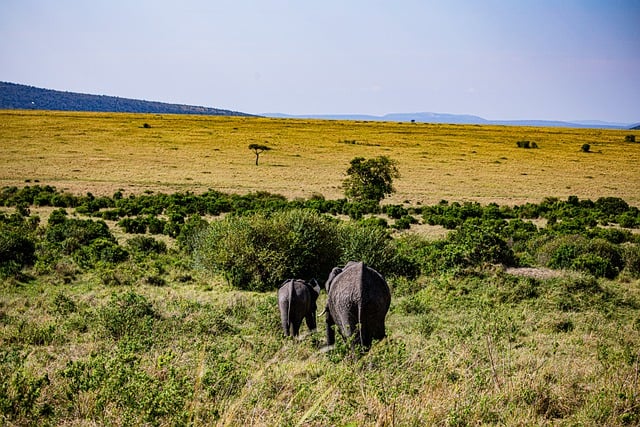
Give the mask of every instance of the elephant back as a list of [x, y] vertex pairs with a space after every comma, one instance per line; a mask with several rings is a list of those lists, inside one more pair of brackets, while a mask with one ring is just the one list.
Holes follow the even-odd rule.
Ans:
[[329, 291], [329, 306], [338, 307], [345, 309], [349, 309], [354, 306], [359, 307], [364, 315], [370, 312], [378, 313], [383, 312], [386, 314], [390, 304], [391, 297], [389, 288], [384, 278], [375, 270], [367, 266], [361, 262], [349, 262], [333, 279], [330, 284]]

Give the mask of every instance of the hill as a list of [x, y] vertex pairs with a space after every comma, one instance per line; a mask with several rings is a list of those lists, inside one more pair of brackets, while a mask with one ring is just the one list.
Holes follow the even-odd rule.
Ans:
[[223, 116], [252, 116], [249, 114], [228, 110], [197, 106], [183, 105], [132, 99], [101, 95], [94, 95], [59, 91], [6, 82], [0, 82], [0, 109], [50, 110], [57, 111], [125, 112], [130, 113], [173, 114], [189, 114]]
[[490, 120], [474, 115], [425, 112], [416, 112], [412, 113], [391, 113], [380, 116], [372, 115], [350, 114], [320, 114], [298, 115], [290, 115], [278, 113], [263, 113], [262, 115], [266, 117], [279, 118], [294, 118], [336, 120], [384, 121], [427, 123], [450, 124], [483, 125], [523, 126], [544, 127], [587, 128], [614, 129], [628, 129], [630, 125], [622, 123], [614, 123], [594, 120], [586, 121], [574, 121], [570, 122], [564, 121], [536, 120]]

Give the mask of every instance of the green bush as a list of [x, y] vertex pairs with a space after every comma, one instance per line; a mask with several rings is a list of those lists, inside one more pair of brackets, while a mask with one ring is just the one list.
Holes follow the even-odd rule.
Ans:
[[602, 257], [592, 253], [585, 253], [579, 255], [572, 260], [571, 267], [574, 270], [585, 271], [597, 277], [615, 277], [617, 274], [617, 270], [612, 270], [610, 263]]
[[459, 266], [466, 267], [476, 266], [484, 263], [513, 265], [515, 260], [514, 254], [507, 242], [501, 235], [501, 230], [507, 225], [506, 221], [498, 220], [500, 221], [472, 219], [466, 221], [461, 227], [450, 234], [447, 239], [448, 245], [455, 248], [451, 253], [453, 255], [450, 261]]
[[122, 228], [124, 232], [132, 234], [145, 234], [147, 230], [147, 224], [145, 220], [141, 218], [124, 218], [118, 222], [118, 226]]
[[631, 276], [636, 278], [640, 278], [640, 244], [627, 244], [623, 246], [623, 257], [625, 265], [625, 269]]
[[324, 278], [340, 258], [336, 223], [328, 218], [310, 210], [292, 210], [272, 213], [272, 215], [258, 214], [243, 217], [233, 216], [214, 222], [198, 235], [194, 253], [196, 264], [213, 271], [223, 274], [232, 285], [242, 289], [264, 290], [274, 289], [287, 278], [295, 277], [306, 278]]
[[127, 241], [126, 246], [133, 252], [144, 254], [161, 254], [166, 253], [167, 249], [166, 244], [162, 241], [157, 240], [152, 237], [142, 236], [135, 236]]
[[18, 273], [24, 266], [31, 265], [35, 262], [36, 243], [31, 231], [26, 226], [13, 226], [0, 222], [0, 277], [9, 277]]
[[339, 246], [340, 252], [339, 264], [343, 265], [350, 261], [361, 261], [385, 275], [393, 274], [394, 268], [394, 262], [396, 253], [394, 243], [389, 233], [386, 229], [376, 226], [347, 223], [340, 224], [339, 234], [340, 240]]
[[151, 303], [142, 295], [137, 294], [133, 290], [125, 293], [112, 295], [111, 300], [103, 307], [99, 311], [99, 318], [104, 328], [110, 336], [116, 339], [127, 337], [144, 341], [151, 338], [151, 331], [154, 323], [159, 317]]
[[579, 235], [553, 237], [538, 250], [537, 256], [540, 263], [551, 268], [569, 269], [588, 272], [597, 277], [615, 278], [624, 267], [623, 255], [620, 246], [601, 238], [590, 239]]
[[73, 257], [82, 268], [91, 268], [100, 262], [113, 264], [122, 262], [128, 259], [129, 253], [123, 248], [109, 239], [103, 238], [97, 238], [88, 245], [82, 246], [74, 252]]

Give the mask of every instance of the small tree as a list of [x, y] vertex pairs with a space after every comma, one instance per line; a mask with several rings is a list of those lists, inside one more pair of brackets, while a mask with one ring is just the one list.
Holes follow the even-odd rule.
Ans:
[[583, 144], [581, 148], [582, 151], [586, 153], [590, 152], [590, 144]]
[[395, 190], [393, 187], [393, 179], [400, 176], [395, 162], [384, 155], [371, 159], [366, 159], [362, 157], [357, 157], [351, 160], [350, 166], [347, 171], [347, 178], [342, 182], [346, 197], [357, 201], [372, 201], [379, 202], [386, 196], [392, 194]]
[[259, 155], [265, 151], [271, 150], [271, 148], [265, 145], [257, 144], [250, 144], [248, 148], [251, 150], [253, 150], [256, 156], [255, 165], [258, 166], [259, 162]]

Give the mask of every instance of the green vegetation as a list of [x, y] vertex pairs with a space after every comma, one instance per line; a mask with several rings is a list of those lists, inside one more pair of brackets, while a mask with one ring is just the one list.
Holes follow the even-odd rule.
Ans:
[[[0, 154], [0, 422], [4, 425], [512, 425], [639, 425], [640, 274], [639, 145], [623, 141], [628, 131], [352, 122], [0, 111], [0, 138], [7, 144]], [[288, 276], [316, 277], [322, 284], [330, 268], [359, 258], [385, 274], [393, 293], [386, 338], [361, 355], [339, 338], [333, 351], [320, 353], [325, 338], [322, 330], [294, 341], [282, 337], [275, 288]], [[362, 156], [393, 158], [403, 175], [392, 182], [396, 191], [384, 198], [343, 198], [342, 180], [351, 160]], [[269, 161], [257, 168], [247, 160], [247, 145], [268, 140], [274, 147]], [[536, 140], [537, 150], [521, 150], [513, 141]], [[575, 148], [586, 142], [597, 155], [584, 156]]]
[[[318, 195], [303, 201], [261, 192], [243, 196], [213, 192], [96, 197], [69, 194], [45, 185], [2, 189], [0, 201], [2, 296], [0, 303], [0, 406], [2, 423], [10, 425], [53, 425], [83, 423], [142, 425], [188, 424], [339, 425], [382, 425], [553, 424], [636, 425], [640, 420], [638, 381], [640, 333], [640, 211], [617, 197], [592, 200], [546, 198], [542, 203], [513, 206], [442, 201], [430, 206], [374, 205], [349, 219], [340, 219], [363, 204], [344, 200], [327, 200]], [[275, 290], [285, 277], [325, 278], [330, 268], [359, 258], [385, 273], [393, 290], [393, 300], [387, 323], [388, 337], [357, 357], [342, 340], [331, 353], [319, 353], [325, 335], [317, 332], [296, 343], [281, 336]], [[424, 238], [417, 230], [430, 224], [451, 230], [443, 239]], [[513, 267], [528, 267], [533, 274], [519, 274]], [[407, 228], [387, 225], [405, 219]], [[48, 209], [44, 220], [32, 213]]]
[[373, 159], [366, 159], [362, 157], [357, 157], [351, 160], [350, 166], [347, 170], [347, 177], [342, 184], [345, 191], [345, 195], [350, 199], [363, 202], [372, 201], [378, 203], [387, 196], [392, 194], [395, 190], [393, 186], [393, 179], [400, 177], [396, 162], [385, 156], [381, 156]]
[[271, 147], [261, 144], [250, 144], [248, 148], [254, 151], [256, 157], [255, 161], [255, 165], [258, 166], [259, 162], [259, 155], [266, 151], [271, 150]]

